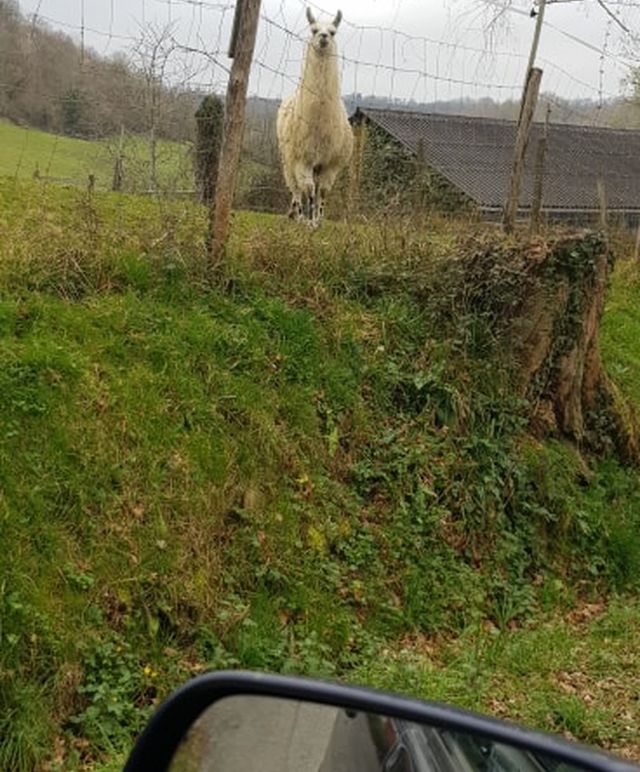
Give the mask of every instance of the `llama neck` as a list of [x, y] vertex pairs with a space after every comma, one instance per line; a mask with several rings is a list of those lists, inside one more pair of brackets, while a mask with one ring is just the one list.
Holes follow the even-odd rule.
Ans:
[[303, 76], [301, 87], [301, 99], [310, 107], [315, 104], [321, 105], [340, 98], [340, 84], [337, 52], [329, 52], [325, 55], [320, 55], [309, 45], [306, 52]]

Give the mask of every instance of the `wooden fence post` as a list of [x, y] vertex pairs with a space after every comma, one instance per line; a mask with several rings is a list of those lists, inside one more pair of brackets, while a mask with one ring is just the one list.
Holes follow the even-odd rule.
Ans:
[[124, 178], [124, 132], [125, 134], [124, 125], [121, 125], [121, 129], [119, 143], [116, 158], [114, 163], [114, 167], [112, 181], [112, 191], [122, 191]]
[[531, 220], [531, 231], [532, 235], [538, 233], [541, 225], [541, 216], [543, 192], [544, 170], [548, 137], [549, 121], [551, 109], [549, 104], [547, 108], [545, 122], [542, 137], [538, 140], [534, 176], [534, 181], [532, 201]]
[[510, 233], [514, 230], [520, 193], [525, 166], [525, 157], [529, 139], [531, 126], [536, 107], [542, 74], [542, 70], [538, 68], [530, 68], [527, 80], [518, 122], [512, 169], [508, 194], [503, 213], [503, 228], [506, 233]]
[[353, 126], [354, 138], [354, 147], [350, 167], [348, 202], [349, 217], [352, 217], [361, 210], [361, 200], [362, 168], [365, 142], [366, 144], [366, 118], [361, 114]]
[[255, 43], [260, 12], [261, 0], [237, 0], [233, 34], [229, 53], [233, 56], [226, 96], [224, 129], [219, 162], [216, 194], [210, 213], [210, 221], [208, 239], [208, 253], [211, 271], [216, 272], [219, 268], [229, 232], [229, 223], [243, 139], [247, 90]]
[[534, 68], [535, 62], [537, 55], [544, 19], [547, 1], [548, 0], [538, 0], [538, 8], [537, 12], [534, 11], [536, 18], [536, 23], [526, 71], [525, 82], [525, 90], [526, 88], [526, 81], [528, 80], [530, 71]]
[[640, 222], [637, 227], [636, 234], [634, 253], [634, 258], [635, 262], [640, 261]]
[[597, 191], [599, 207], [599, 226], [601, 230], [606, 231], [607, 229], [608, 215], [607, 209], [608, 210], [606, 189], [603, 177], [599, 177], [597, 180]]

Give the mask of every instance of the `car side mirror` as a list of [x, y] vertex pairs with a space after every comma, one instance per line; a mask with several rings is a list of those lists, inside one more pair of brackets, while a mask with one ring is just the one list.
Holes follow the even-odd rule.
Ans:
[[198, 677], [170, 696], [155, 714], [133, 748], [124, 772], [162, 772], [408, 772], [572, 772], [585, 770], [616, 772], [640, 769], [633, 764], [565, 740], [447, 706], [404, 698], [396, 695], [312, 680], [241, 672], [223, 672]]

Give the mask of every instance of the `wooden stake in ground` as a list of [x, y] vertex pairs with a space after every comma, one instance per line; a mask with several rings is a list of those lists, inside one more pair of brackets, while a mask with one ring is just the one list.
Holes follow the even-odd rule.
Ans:
[[605, 184], [603, 178], [597, 178], [597, 190], [599, 209], [599, 226], [601, 230], [606, 232], [608, 220], [608, 210], [606, 190]]
[[124, 125], [121, 125], [120, 139], [114, 164], [114, 168], [112, 182], [112, 191], [122, 191], [124, 178], [124, 163], [123, 159], [124, 153]]
[[360, 211], [361, 203], [361, 187], [362, 169], [364, 149], [366, 141], [366, 125], [364, 116], [361, 116], [359, 120], [353, 125], [354, 139], [354, 150], [351, 159], [348, 200], [348, 214], [351, 218], [355, 213]]
[[548, 136], [549, 120], [551, 109], [548, 105], [542, 137], [538, 140], [534, 175], [534, 181], [531, 216], [531, 231], [532, 235], [538, 233], [540, 228], [543, 192], [544, 170]]
[[216, 271], [219, 267], [228, 236], [230, 215], [236, 183], [238, 165], [242, 146], [245, 118], [246, 97], [260, 12], [261, 0], [237, 0], [235, 21], [230, 54], [234, 56], [229, 78], [226, 97], [224, 131], [220, 155], [216, 195], [211, 211], [208, 244], [209, 257], [212, 270]]
[[640, 259], [640, 224], [638, 224], [636, 232], [635, 246], [634, 251], [634, 259], [637, 263]]
[[[525, 131], [523, 127], [523, 122], [527, 109], [527, 103], [531, 96], [531, 82], [542, 30], [547, 0], [539, 0], [537, 13], [533, 12], [536, 17], [536, 24], [525, 75], [525, 80], [518, 121], [517, 135], [511, 179], [509, 192], [503, 215], [503, 225], [505, 232], [512, 232], [514, 228], [521, 185], [522, 175], [524, 171], [524, 160], [529, 134], [529, 128]], [[538, 81], [531, 117], [534, 113], [539, 87]]]
[[512, 170], [507, 200], [505, 206], [503, 216], [503, 227], [506, 233], [510, 233], [514, 230], [519, 198], [525, 166], [525, 157], [529, 139], [531, 127], [536, 106], [542, 74], [542, 70], [538, 68], [531, 68], [528, 76], [518, 123]]

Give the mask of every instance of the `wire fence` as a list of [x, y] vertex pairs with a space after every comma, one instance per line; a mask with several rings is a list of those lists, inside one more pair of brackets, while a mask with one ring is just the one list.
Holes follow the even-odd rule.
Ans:
[[[85, 0], [66, 10], [52, 0], [0, 0], [0, 175], [68, 184], [90, 184], [102, 190], [114, 187], [116, 165], [120, 167], [119, 189], [131, 192], [195, 195], [194, 164], [195, 111], [204, 94], [224, 94], [229, 72], [227, 49], [233, 23], [234, 3], [209, 0], [114, 0], [102, 4]], [[378, 9], [369, 24], [345, 17], [337, 36], [342, 91], [349, 113], [364, 107], [514, 120], [517, 116], [528, 54], [530, 8], [496, 1], [468, 7], [430, 36], [429, 12], [402, 16], [408, 4], [398, 0], [384, 18]], [[640, 112], [633, 98], [634, 59], [640, 24], [640, 3], [614, 0], [603, 10], [598, 0], [583, 0], [579, 5], [597, 24], [598, 32], [588, 35], [568, 25], [566, 7], [556, 16], [548, 14], [543, 33], [550, 42], [537, 61], [544, 73], [537, 118], [541, 121], [550, 105], [552, 123], [632, 129], [640, 128]], [[281, 100], [298, 86], [308, 35], [305, 0], [264, 0], [251, 78], [244, 149], [236, 202], [240, 206], [277, 211], [286, 209], [287, 198], [280, 172], [274, 119]], [[612, 142], [612, 134], [591, 135], [590, 158], [575, 161], [589, 168], [580, 173], [592, 188], [592, 176], [613, 157], [623, 186], [636, 174], [633, 143]], [[488, 132], [480, 127], [466, 137], [467, 172], [481, 176]], [[498, 27], [502, 19], [515, 19], [520, 26], [519, 37]], [[333, 16], [332, 9], [310, 3], [316, 13]], [[403, 27], [405, 16], [416, 28]]]

